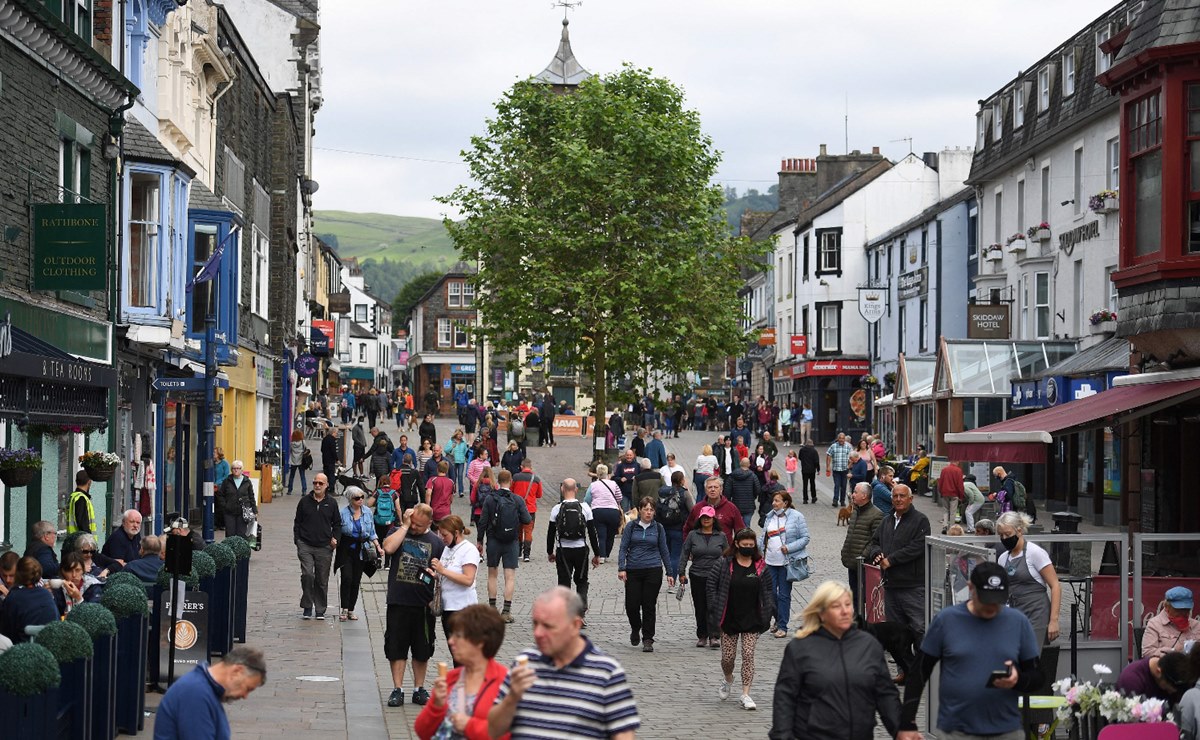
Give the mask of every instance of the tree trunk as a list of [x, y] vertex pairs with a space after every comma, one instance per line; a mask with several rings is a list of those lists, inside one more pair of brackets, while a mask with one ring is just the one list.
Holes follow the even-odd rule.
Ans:
[[595, 419], [593, 443], [593, 463], [603, 462], [605, 458], [606, 443], [598, 448], [594, 442], [596, 438], [606, 442], [607, 423], [606, 396], [606, 337], [601, 329], [594, 332], [593, 355], [594, 412]]

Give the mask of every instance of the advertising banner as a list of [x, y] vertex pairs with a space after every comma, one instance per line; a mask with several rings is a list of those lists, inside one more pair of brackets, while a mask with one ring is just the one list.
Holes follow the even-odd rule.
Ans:
[[[175, 660], [174, 677], [177, 679], [193, 670], [198, 662], [208, 660], [208, 595], [201, 591], [185, 591], [182, 606], [177, 616], [175, 635]], [[170, 648], [169, 642], [171, 618], [171, 598], [169, 590], [161, 593], [160, 666], [160, 674], [165, 682], [169, 672]]]
[[555, 416], [552, 426], [553, 430], [556, 435], [562, 434], [566, 435], [581, 436], [583, 432], [583, 417], [572, 415], [564, 415], [560, 414]]

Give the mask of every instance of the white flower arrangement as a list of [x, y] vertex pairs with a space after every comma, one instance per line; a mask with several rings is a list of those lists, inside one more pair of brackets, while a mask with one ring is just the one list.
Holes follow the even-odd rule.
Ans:
[[[1174, 715], [1167, 711], [1166, 701], [1139, 696], [1126, 696], [1111, 688], [1105, 689], [1102, 684], [1094, 685], [1090, 682], [1076, 682], [1074, 678], [1068, 677], [1052, 684], [1052, 689], [1066, 698], [1066, 703], [1055, 711], [1059, 721], [1068, 722], [1077, 714], [1097, 713], [1110, 723], [1137, 723], [1174, 722]], [[1092, 670], [1099, 676], [1111, 675], [1111, 669], [1101, 664], [1095, 664]]]

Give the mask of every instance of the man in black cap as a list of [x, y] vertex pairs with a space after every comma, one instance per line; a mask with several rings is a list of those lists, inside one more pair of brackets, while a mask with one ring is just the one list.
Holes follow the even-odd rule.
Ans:
[[1018, 696], [1043, 682], [1038, 660], [1039, 648], [1029, 619], [1017, 609], [1005, 606], [1009, 593], [1009, 580], [1005, 569], [993, 562], [982, 562], [975, 566], [970, 578], [968, 603], [945, 607], [933, 618], [920, 646], [915, 669], [908, 672], [900, 730], [896, 740], [916, 740], [922, 737], [915, 720], [923, 689], [936, 664], [941, 661], [938, 715], [937, 719], [938, 737], [947, 740], [965, 740], [984, 736], [998, 740], [1020, 740], [1024, 737]]

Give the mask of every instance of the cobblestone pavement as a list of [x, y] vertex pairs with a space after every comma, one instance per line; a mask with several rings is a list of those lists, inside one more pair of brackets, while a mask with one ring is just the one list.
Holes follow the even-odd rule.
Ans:
[[[637, 700], [642, 722], [639, 737], [656, 739], [765, 737], [770, 729], [774, 680], [787, 640], [764, 636], [758, 643], [755, 680], [751, 693], [759, 709], [745, 712], [733, 699], [722, 703], [716, 696], [721, 679], [718, 651], [696, 648], [690, 595], [679, 601], [664, 587], [659, 603], [656, 651], [651, 655], [629, 645], [629, 632], [623, 604], [623, 586], [617, 578], [615, 549], [611, 561], [591, 571], [587, 633], [596, 645], [622, 662]], [[822, 503], [797, 507], [806, 515], [813, 539], [809, 551], [814, 568], [814, 577], [795, 586], [790, 624], [797, 628], [801, 611], [816, 587], [827, 578], [847, 578], [839, 556], [846, 529], [836, 526], [836, 513], [830, 505], [831, 484], [822, 474], [817, 481]], [[530, 610], [533, 595], [556, 584], [555, 570], [545, 556], [546, 514], [537, 518], [532, 561], [519, 567], [513, 611], [517, 621], [510, 628], [497, 659], [510, 662], [517, 651], [532, 645]], [[586, 481], [585, 464], [590, 456], [587, 439], [559, 437], [556, 448], [530, 447], [529, 454], [548, 491], [537, 510], [547, 513], [558, 500], [558, 483], [566, 476]], [[363, 587], [380, 700], [383, 704], [392, 687], [387, 663], [383, 656], [383, 628], [386, 597], [383, 579], [377, 576]], [[715, 441], [715, 433], [685, 431], [679, 439], [664, 440], [691, 478], [691, 467], [703, 444]], [[390, 738], [408, 738], [419, 708], [407, 703], [402, 708], [383, 708]], [[439, 628], [434, 662], [450, 658]], [[448, 438], [455, 424], [443, 418], [437, 422], [439, 439]], [[468, 520], [466, 499], [455, 499], [453, 511]], [[485, 570], [477, 578], [480, 601], [486, 603]], [[933, 520], [937, 510], [927, 499], [918, 504]], [[889, 736], [879, 727], [877, 737]], [[411, 674], [405, 677], [411, 691]]]

